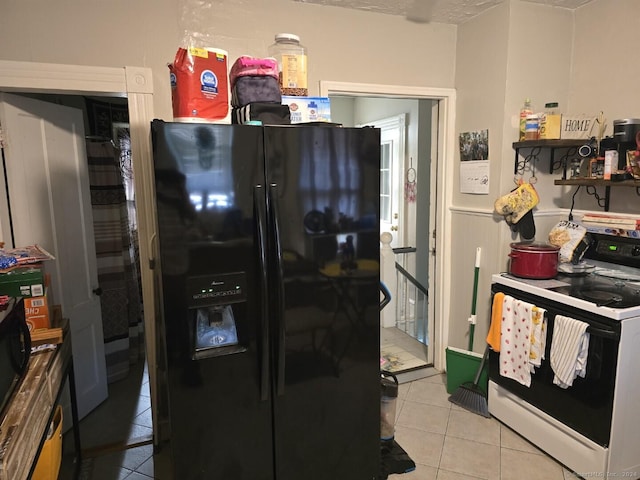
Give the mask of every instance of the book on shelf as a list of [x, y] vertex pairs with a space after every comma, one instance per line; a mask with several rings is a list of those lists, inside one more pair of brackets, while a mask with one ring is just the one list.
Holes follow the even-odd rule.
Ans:
[[637, 229], [640, 225], [640, 219], [631, 217], [625, 217], [613, 215], [597, 214], [586, 214], [581, 219], [582, 223], [601, 224], [606, 225], [625, 226], [631, 229]]
[[592, 223], [583, 221], [579, 223], [586, 228], [591, 227], [597, 228], [601, 227], [613, 230], [619, 230], [636, 231], [640, 232], [640, 226], [636, 226], [624, 224], [612, 223]]
[[640, 238], [640, 230], [629, 230], [625, 228], [619, 228], [615, 227], [607, 226], [601, 224], [599, 225], [583, 225], [589, 233], [595, 233], [611, 235], [623, 237]]

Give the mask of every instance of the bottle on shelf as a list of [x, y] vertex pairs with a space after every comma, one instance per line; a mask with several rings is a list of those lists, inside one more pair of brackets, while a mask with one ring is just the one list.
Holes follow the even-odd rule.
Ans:
[[530, 98], [526, 98], [523, 106], [520, 111], [519, 126], [519, 141], [525, 141], [525, 132], [527, 116], [532, 115], [533, 113], [531, 102]]

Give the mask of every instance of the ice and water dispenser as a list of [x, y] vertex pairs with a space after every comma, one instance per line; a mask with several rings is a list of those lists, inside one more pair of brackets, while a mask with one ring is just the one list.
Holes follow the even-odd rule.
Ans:
[[192, 358], [196, 359], [242, 352], [246, 350], [239, 334], [239, 325], [237, 324], [238, 310], [247, 301], [246, 294], [246, 277], [244, 272], [193, 276], [187, 279], [189, 322], [192, 352]]

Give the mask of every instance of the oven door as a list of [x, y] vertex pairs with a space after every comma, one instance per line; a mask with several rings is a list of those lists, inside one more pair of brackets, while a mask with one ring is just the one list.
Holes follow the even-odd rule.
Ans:
[[4, 411], [14, 392], [26, 372], [30, 356], [31, 346], [30, 334], [25, 319], [23, 300], [11, 299], [9, 307], [0, 316], [0, 418], [4, 417]]
[[[620, 322], [557, 303], [522, 291], [494, 283], [492, 293], [501, 292], [547, 310], [547, 336], [545, 356], [541, 366], [532, 373], [530, 387], [526, 387], [515, 381], [501, 376], [499, 372], [499, 353], [491, 351], [489, 358], [489, 375], [490, 379], [510, 392], [598, 444], [607, 447], [610, 439], [617, 357], [620, 337]], [[554, 373], [550, 365], [550, 350], [553, 336], [554, 320], [556, 315], [563, 315], [588, 323], [590, 336], [586, 377], [576, 377], [571, 387], [563, 389], [553, 383]]]

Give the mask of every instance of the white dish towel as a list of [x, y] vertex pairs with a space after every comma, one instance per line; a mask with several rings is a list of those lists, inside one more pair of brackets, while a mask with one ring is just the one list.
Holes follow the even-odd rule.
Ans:
[[584, 378], [586, 371], [589, 343], [589, 333], [586, 332], [588, 324], [584, 322], [568, 317], [560, 315], [556, 315], [552, 337], [552, 342], [550, 350], [550, 363], [555, 375], [553, 380], [554, 384], [566, 389], [572, 385], [575, 378], [579, 376]]
[[500, 345], [500, 374], [505, 377], [510, 378], [529, 388], [531, 382], [531, 375], [530, 358], [531, 342], [530, 338], [532, 323], [532, 317], [535, 306], [505, 294], [503, 302], [502, 311]]

